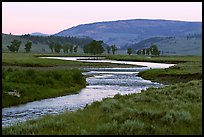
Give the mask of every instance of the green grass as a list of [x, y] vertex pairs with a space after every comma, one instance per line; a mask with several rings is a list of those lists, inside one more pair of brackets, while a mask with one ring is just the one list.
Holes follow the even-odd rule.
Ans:
[[[113, 98], [107, 98], [99, 102], [97, 101], [86, 107], [84, 109], [73, 112], [66, 112], [55, 116], [50, 115], [34, 120], [30, 120], [26, 122], [2, 129], [2, 134], [46, 134], [48, 135], [53, 134], [58, 135], [65, 134], [72, 135], [80, 134], [84, 135], [89, 134], [116, 134], [125, 135], [129, 134], [152, 135], [201, 135], [202, 133], [202, 60], [201, 56], [164, 56], [148, 58], [144, 56], [134, 56], [136, 55], [128, 56], [129, 55], [121, 56], [116, 55], [110, 57], [113, 59], [121, 60], [144, 61], [170, 63], [179, 63], [176, 65], [166, 69], [153, 69], [140, 72], [139, 75], [147, 79], [160, 82], [166, 84], [174, 84], [161, 88], [150, 88], [141, 92], [142, 93], [122, 96], [118, 94]], [[18, 89], [16, 90], [27, 88], [25, 83], [30, 80], [24, 80], [24, 84], [18, 83], [8, 83], [7, 79], [12, 80], [16, 78], [17, 82], [19, 77], [24, 77], [22, 76], [31, 73], [29, 71], [21, 74], [21, 69], [16, 75], [12, 74], [10, 78], [6, 78], [5, 72], [9, 74], [8, 70], [3, 70], [3, 82], [7, 82], [8, 86], [3, 83], [3, 102], [6, 91], [13, 85]], [[22, 66], [28, 62], [36, 59], [33, 54], [27, 58], [23, 58], [22, 55], [16, 56], [9, 62], [16, 64], [21, 64]], [[43, 77], [46, 71], [39, 71]], [[36, 85], [37, 80], [34, 77], [33, 82]], [[57, 60], [52, 60], [54, 65], [56, 65]], [[53, 74], [51, 79], [58, 77]], [[20, 61], [20, 56], [23, 61], [22, 65]], [[44, 59], [41, 63], [42, 63], [49, 60]], [[8, 63], [9, 58], [8, 57], [6, 63]], [[43, 91], [43, 89], [39, 89], [38, 91]], [[40, 62], [38, 59], [36, 63]], [[9, 54], [12, 56], [15, 54]]]
[[100, 54], [92, 55], [94, 54], [85, 53], [87, 54], [81, 53], [83, 54], [77, 53], [78, 54], [72, 53], [65, 54], [51, 53], [44, 54], [40, 53], [42, 54], [33, 54], [34, 56], [39, 57], [54, 57], [52, 56], [57, 57], [105, 57], [106, 55]]
[[106, 57], [108, 59], [118, 60], [135, 61], [144, 61], [151, 62], [168, 63], [179, 63], [193, 61], [193, 62], [197, 61], [201, 61], [202, 60], [202, 56], [189, 56], [191, 55], [187, 56], [151, 56], [135, 55], [111, 55]]
[[125, 55], [117, 55], [113, 56], [107, 56], [106, 58], [118, 60], [139, 61], [155, 62], [170, 63], [175, 63], [175, 66], [169, 67], [171, 68], [161, 69], [152, 69], [140, 72], [137, 74], [145, 79], [147, 79], [165, 84], [174, 84], [180, 82], [187, 82], [196, 79], [200, 80], [201, 78], [202, 80], [202, 56], [151, 56], [145, 56], [139, 55], [141, 56], [133, 55], [129, 55], [131, 56]]
[[[69, 61], [53, 59], [43, 59], [37, 57], [44, 56], [61, 56], [61, 54], [44, 54], [22, 53], [2, 53], [2, 66], [3, 70], [2, 73], [3, 89], [2, 94], [3, 102], [2, 106], [5, 107], [16, 105], [37, 100], [47, 98], [65, 95], [66, 94], [72, 94], [78, 92], [81, 88], [86, 86], [83, 84], [78, 84], [77, 81], [66, 81], [72, 78], [72, 73], [70, 69], [76, 68], [91, 67], [127, 67], [132, 65], [125, 65], [106, 63], [91, 63], [83, 62]], [[20, 98], [14, 96], [8, 95], [8, 92], [12, 91], [16, 90], [22, 94]], [[80, 76], [78, 77], [81, 78], [81, 75], [77, 74], [80, 72], [72, 71]], [[62, 79], [55, 78], [58, 74]], [[78, 54], [77, 56], [83, 56]], [[85, 56], [90, 56], [89, 54]], [[66, 55], [69, 56], [71, 55]]]
[[66, 61], [62, 60], [54, 60], [39, 58], [35, 57], [34, 54], [28, 53], [29, 54], [25, 53], [2, 53], [2, 65], [6, 66], [7, 65], [19, 66], [30, 67], [45, 67], [61, 65], [75, 65], [75, 64], [79, 65], [79, 62]]
[[146, 70], [141, 72], [140, 71], [138, 75], [144, 78], [145, 79], [147, 79], [158, 82], [165, 84], [174, 84], [180, 82], [186, 82], [197, 79], [198, 80], [202, 79], [202, 62], [200, 61], [196, 61], [198, 62], [190, 62], [180, 63], [176, 65], [169, 68], [161, 69], [154, 69]]
[[182, 83], [161, 88], [151, 88], [138, 94], [134, 94], [123, 96], [118, 94], [111, 98], [104, 99], [100, 102], [95, 102], [91, 105], [88, 105], [85, 109], [74, 112], [68, 112], [54, 116], [50, 115], [44, 117], [36, 120], [31, 120], [24, 123], [13, 126], [7, 128], [3, 128], [2, 133], [5, 134], [45, 134], [49, 135], [53, 134], [57, 135], [64, 134], [74, 135], [79, 134], [85, 135], [86, 134], [115, 134], [126, 135], [130, 134], [151, 135], [193, 135], [195, 134], [202, 135], [202, 81], [195, 80], [187, 83]]
[[[24, 53], [2, 53], [2, 65], [12, 67], [12, 66], [29, 67], [53, 67], [60, 66], [68, 68], [72, 68], [91, 67], [124, 67], [133, 66], [131, 65], [116, 64], [108, 63], [92, 63], [84, 62], [70, 61], [55, 59], [51, 59], [39, 58], [37, 57], [50, 56], [91, 56], [88, 54], [89, 55], [75, 54], [70, 54], [65, 55], [59, 54], [42, 54]], [[135, 64], [134, 66], [136, 67]]]
[[[64, 95], [77, 93], [81, 89], [85, 87], [86, 83], [85, 79], [82, 75], [80, 70], [75, 69], [55, 70], [48, 70], [44, 71], [31, 69], [27, 70], [17, 69], [10, 69], [12, 68], [4, 69], [3, 67], [2, 76], [2, 86], [3, 84], [2, 93], [2, 107], [5, 107], [17, 105], [37, 100], [59, 96], [63, 96]], [[14, 95], [9, 95], [8, 92], [10, 92], [14, 91], [15, 89], [19, 94], [20, 92], [20, 97], [12, 96]]]

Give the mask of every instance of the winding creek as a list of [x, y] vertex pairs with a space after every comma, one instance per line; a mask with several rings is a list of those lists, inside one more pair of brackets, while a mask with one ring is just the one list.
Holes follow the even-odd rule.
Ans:
[[82, 109], [88, 104], [90, 104], [95, 101], [100, 101], [104, 98], [111, 98], [118, 93], [122, 95], [133, 93], [139, 93], [142, 89], [146, 89], [150, 87], [161, 87], [165, 85], [147, 80], [141, 78], [136, 75], [141, 71], [152, 68], [167, 68], [174, 65], [174, 64], [153, 63], [145, 62], [116, 61], [106, 60], [100, 59], [102, 60], [95, 60], [88, 58], [82, 57], [84, 58], [78, 57], [47, 57], [45, 58], [71, 60], [89, 62], [104, 62], [124, 64], [139, 65], [145, 66], [146, 67], [118, 68], [84, 68], [85, 72], [82, 74], [86, 76], [92, 76], [86, 78], [88, 85], [77, 94], [70, 95], [41, 100], [19, 105], [20, 106], [15, 106], [7, 108], [2, 108], [2, 127], [11, 125], [31, 119], [39, 118], [45, 115], [52, 114], [57, 114], [62, 113], [66, 111], [73, 111], [77, 109]]

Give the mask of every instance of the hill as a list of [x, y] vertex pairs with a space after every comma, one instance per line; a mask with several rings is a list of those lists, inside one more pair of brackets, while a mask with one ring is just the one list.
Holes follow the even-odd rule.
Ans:
[[49, 34], [46, 34], [38, 32], [35, 32], [30, 34], [32, 36], [49, 36]]
[[[202, 55], [202, 35], [200, 34], [194, 34], [190, 35], [181, 36], [171, 37], [154, 37], [146, 39], [134, 44], [128, 46], [128, 48], [133, 48], [131, 49], [139, 50], [145, 48], [149, 48], [152, 44], [156, 44], [159, 49], [163, 55]], [[127, 50], [127, 47], [126, 48]], [[125, 51], [125, 48], [124, 49]]]
[[94, 39], [98, 40], [102, 40], [106, 43], [110, 45], [114, 44], [120, 48], [121, 48], [128, 44], [133, 44], [141, 41], [142, 40], [152, 37], [171, 36], [177, 36], [190, 34], [197, 33], [201, 34], [202, 32], [202, 22], [187, 22], [183, 21], [165, 20], [159, 20], [139, 19], [134, 19], [130, 20], [119, 20], [117, 21], [99, 22], [87, 24], [83, 24], [67, 29], [66, 29], [55, 34], [53, 35], [58, 36], [88, 36]]
[[20, 47], [19, 52], [23, 52], [25, 51], [24, 48], [26, 46], [24, 46], [28, 40], [32, 41], [32, 47], [31, 51], [34, 52], [40, 53], [44, 52], [46, 53], [50, 53], [49, 45], [48, 43], [52, 41], [55, 42], [62, 44], [69, 43], [73, 45], [75, 45], [79, 46], [79, 51], [81, 51], [83, 46], [86, 44], [90, 43], [93, 39], [92, 39], [88, 37], [79, 37], [81, 38], [75, 37], [69, 37], [51, 36], [32, 36], [28, 34], [29, 35], [13, 35], [3, 34], [2, 32], [2, 50], [3, 52], [7, 52], [8, 50], [7, 45], [10, 45], [12, 40], [16, 39], [21, 41], [22, 42]]

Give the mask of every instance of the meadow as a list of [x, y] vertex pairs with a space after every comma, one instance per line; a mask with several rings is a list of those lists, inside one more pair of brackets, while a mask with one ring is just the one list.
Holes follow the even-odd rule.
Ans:
[[[33, 135], [37, 134], [56, 135], [84, 135], [88, 134], [105, 135], [126, 135], [130, 134], [139, 135], [202, 135], [202, 60], [201, 56], [165, 56], [157, 57], [127, 56], [116, 55], [114, 56], [107, 56], [108, 59], [143, 61], [170, 63], [175, 63], [178, 65], [165, 69], [153, 69], [140, 72], [139, 75], [142, 77], [163, 83], [169, 85], [161, 88], [151, 88], [144, 90], [140, 93], [121, 96], [120, 94], [115, 95], [114, 98], [107, 98], [100, 102], [96, 101], [90, 105], [87, 105], [84, 109], [80, 109], [74, 112], [66, 112], [55, 116], [50, 115], [34, 120], [30, 120], [26, 122], [2, 129], [2, 134], [29, 134]], [[11, 65], [12, 61], [9, 63], [3, 60], [4, 63]], [[6, 72], [9, 74], [8, 70], [3, 70]], [[30, 70], [27, 72], [21, 74], [29, 73]]]
[[202, 61], [202, 56], [192, 56], [194, 55], [182, 56], [177, 55], [173, 56], [153, 56], [137, 55], [109, 55], [105, 57], [108, 59], [124, 61], [145, 61], [150, 62], [167, 63], [174, 63], [172, 64], [176, 63], [189, 62], [193, 61], [194, 62], [198, 61]]
[[[58, 68], [73, 68], [92, 67], [124, 67], [133, 66], [131, 65], [116, 64], [108, 63], [93, 63], [83, 62], [69, 61], [54, 59], [50, 60], [52, 59], [37, 58], [40, 57], [53, 57], [51, 56], [60, 57], [81, 56], [85, 57], [90, 56], [97, 56], [99, 55], [82, 54], [44, 54], [28, 53], [30, 54], [24, 53], [2, 53], [2, 66], [5, 67], [15, 67], [19, 66], [22, 69], [29, 68], [29, 69], [33, 68], [37, 69], [38, 68], [45, 68], [53, 69], [57, 67]], [[105, 57], [101, 55], [100, 55], [101, 57]]]

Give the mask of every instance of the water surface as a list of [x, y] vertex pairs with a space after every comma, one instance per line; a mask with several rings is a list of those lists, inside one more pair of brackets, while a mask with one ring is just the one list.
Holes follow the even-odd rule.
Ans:
[[[36, 101], [12, 107], [2, 109], [2, 127], [25, 121], [30, 119], [34, 119], [45, 115], [52, 114], [57, 114], [62, 113], [66, 111], [73, 111], [77, 109], [82, 109], [88, 104], [90, 104], [95, 101], [100, 101], [104, 98], [111, 98], [115, 96], [113, 95], [120, 94], [122, 95], [141, 92], [142, 89], [146, 89], [150, 87], [161, 87], [165, 85], [147, 80], [141, 79], [143, 78], [136, 76], [139, 72], [150, 68], [150, 66], [146, 67], [126, 68], [84, 68], [85, 72], [82, 74], [86, 76], [92, 76], [86, 78], [88, 85], [77, 94], [70, 95], [52, 98], [40, 100], [41, 101]], [[169, 65], [162, 64], [158, 68], [166, 67]], [[152, 68], [157, 68], [156, 65], [150, 64]], [[91, 61], [100, 61], [98, 60], [88, 60]], [[149, 63], [145, 64], [146, 65]]]

